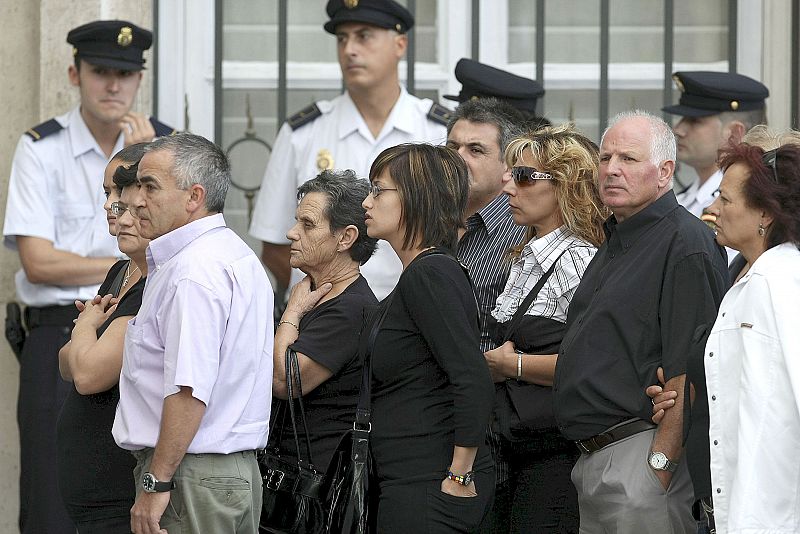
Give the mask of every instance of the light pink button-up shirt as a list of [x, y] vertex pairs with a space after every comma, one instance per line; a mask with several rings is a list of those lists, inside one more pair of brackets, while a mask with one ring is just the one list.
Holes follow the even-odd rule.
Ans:
[[178, 392], [180, 386], [192, 387], [192, 395], [207, 406], [198, 431], [188, 448], [188, 453], [227, 453], [264, 447], [267, 439], [272, 383], [273, 311], [273, 291], [260, 261], [246, 244], [226, 226], [222, 214], [215, 214], [190, 223], [152, 241], [147, 250], [148, 275], [140, 313], [128, 324], [120, 383], [120, 397], [112, 432], [118, 445], [129, 450], [155, 446], [158, 438], [164, 398]]

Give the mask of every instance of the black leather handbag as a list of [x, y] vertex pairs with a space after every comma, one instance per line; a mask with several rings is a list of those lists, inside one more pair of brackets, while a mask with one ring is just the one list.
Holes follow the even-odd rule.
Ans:
[[[322, 488], [325, 476], [314, 468], [309, 434], [303, 404], [299, 365], [296, 352], [287, 347], [285, 361], [285, 366], [288, 400], [281, 407], [282, 414], [276, 414], [270, 433], [271, 438], [275, 435], [274, 446], [266, 448], [260, 455], [258, 461], [263, 483], [263, 502], [259, 528], [260, 532], [274, 534], [320, 534], [325, 532], [326, 515], [322, 497]], [[292, 427], [296, 457], [286, 457], [280, 446], [287, 408]], [[298, 430], [298, 421], [302, 428], [307, 460], [301, 455], [300, 434]], [[276, 425], [281, 421], [281, 432], [275, 433]]]
[[391, 295], [382, 308], [378, 319], [371, 329], [363, 359], [362, 380], [353, 428], [343, 436], [331, 460], [326, 474], [325, 499], [328, 515], [326, 529], [327, 534], [366, 534], [371, 531], [370, 498], [375, 496], [370, 494], [371, 457], [369, 446], [369, 436], [371, 428], [371, 372], [372, 354], [376, 337], [391, 304]]
[[[533, 443], [540, 448], [550, 448], [548, 443], [537, 443], [541, 438], [550, 442], [550, 431], [556, 427], [552, 404], [552, 388], [510, 379], [503, 382], [496, 384], [495, 408], [492, 426], [493, 430], [511, 444]], [[511, 320], [506, 323], [495, 323], [492, 337], [498, 346], [513, 338], [516, 348], [530, 354], [548, 354], [557, 353], [564, 333], [564, 325], [554, 320], [538, 317], [525, 316], [526, 312], [552, 273], [563, 252], [561, 253], [520, 304]], [[524, 321], [535, 328], [535, 338], [521, 343], [516, 331]]]

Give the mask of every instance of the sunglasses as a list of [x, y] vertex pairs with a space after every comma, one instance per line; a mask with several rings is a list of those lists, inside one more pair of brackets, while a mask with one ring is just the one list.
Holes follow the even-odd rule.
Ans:
[[776, 184], [779, 184], [777, 168], [777, 148], [772, 150], [768, 151], [763, 154], [762, 160], [765, 165], [772, 170], [774, 180]]
[[551, 174], [539, 171], [533, 167], [521, 166], [513, 166], [511, 172], [514, 182], [518, 185], [529, 185], [538, 180], [554, 180]]

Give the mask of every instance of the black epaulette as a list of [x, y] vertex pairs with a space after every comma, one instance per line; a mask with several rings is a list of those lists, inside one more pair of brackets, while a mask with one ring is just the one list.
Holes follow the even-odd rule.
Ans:
[[295, 130], [311, 122], [323, 114], [316, 104], [312, 104], [288, 118], [287, 122], [292, 129]]
[[451, 110], [439, 104], [434, 102], [430, 108], [427, 114], [427, 118], [432, 121], [442, 125], [447, 126], [452, 114]]
[[176, 133], [175, 129], [159, 121], [153, 117], [149, 117], [149, 121], [154, 128], [156, 137], [163, 137], [172, 135]]
[[31, 128], [24, 133], [31, 137], [34, 143], [46, 137], [63, 129], [63, 127], [56, 119], [51, 119]]

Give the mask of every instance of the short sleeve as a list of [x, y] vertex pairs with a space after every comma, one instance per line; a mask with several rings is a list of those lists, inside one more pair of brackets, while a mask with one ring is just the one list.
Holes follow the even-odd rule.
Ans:
[[288, 124], [284, 124], [280, 131], [273, 147], [269, 161], [259, 192], [253, 212], [253, 218], [249, 231], [251, 236], [265, 242], [280, 244], [287, 244], [286, 233], [292, 224], [297, 203], [297, 176], [298, 168], [297, 155], [292, 141], [293, 131]]
[[316, 313], [308, 313], [300, 324], [300, 334], [296, 341], [290, 345], [292, 349], [305, 355], [326, 368], [335, 375], [350, 363], [357, 354], [360, 335], [363, 325], [363, 314], [364, 306], [369, 303], [362, 297], [344, 294], [327, 306], [325, 302]]
[[687, 358], [700, 356], [691, 355], [692, 350], [697, 350], [694, 336], [698, 325], [711, 324], [715, 322], [719, 305], [728, 286], [727, 281], [728, 273], [718, 272], [707, 253], [695, 253], [687, 256], [676, 263], [666, 274], [663, 285], [659, 314], [662, 336], [662, 364], [666, 381], [686, 373]]
[[55, 214], [56, 209], [48, 189], [47, 172], [34, 147], [32, 140], [23, 135], [18, 143], [12, 164], [3, 231], [5, 245], [9, 248], [16, 249], [16, 235], [39, 237], [55, 243], [55, 218], [51, 216], [43, 216], [43, 214]]

